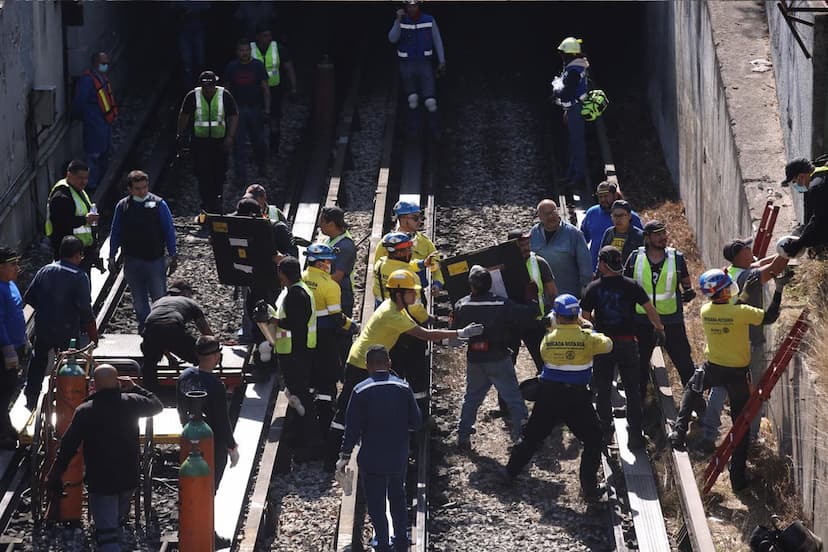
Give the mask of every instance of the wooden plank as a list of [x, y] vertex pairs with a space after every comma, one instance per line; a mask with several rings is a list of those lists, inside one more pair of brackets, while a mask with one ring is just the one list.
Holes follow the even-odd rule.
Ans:
[[275, 386], [275, 376], [271, 375], [265, 383], [247, 384], [243, 401], [234, 432], [234, 438], [238, 444], [239, 462], [235, 467], [226, 469], [217, 491], [215, 499], [215, 531], [220, 536], [235, 540], [240, 525], [251, 476], [259, 445], [264, 434], [264, 420]]
[[268, 493], [278, 454], [288, 406], [286, 394], [279, 392], [270, 422], [267, 439], [259, 465], [259, 469], [254, 486], [243, 531], [237, 548], [241, 552], [253, 552], [258, 550], [257, 543], [267, 508]]
[[[693, 552], [714, 552], [715, 548], [705, 514], [704, 508], [689, 457], [687, 451], [678, 451], [672, 448], [671, 458], [675, 482], [678, 492], [680, 505]], [[652, 353], [651, 362], [659, 397], [659, 402], [665, 426], [665, 432], [669, 433], [677, 417], [677, 412], [661, 348], [657, 346]]]

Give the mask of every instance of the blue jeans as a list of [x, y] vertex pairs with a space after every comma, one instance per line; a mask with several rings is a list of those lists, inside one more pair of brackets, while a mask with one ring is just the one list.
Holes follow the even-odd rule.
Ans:
[[150, 303], [166, 295], [166, 265], [164, 256], [154, 260], [146, 260], [125, 256], [124, 265], [124, 275], [131, 292], [134, 309], [138, 323], [138, 332], [143, 333], [144, 323], [150, 311]]
[[247, 140], [249, 139], [253, 149], [256, 163], [260, 167], [264, 165], [266, 160], [265, 123], [264, 113], [261, 107], [247, 107], [239, 106], [239, 120], [237, 133], [234, 144], [234, 166], [235, 176], [246, 185], [247, 173]]
[[404, 486], [405, 476], [404, 472], [392, 474], [377, 474], [361, 472], [359, 475], [362, 483], [366, 498], [366, 506], [376, 533], [377, 544], [375, 551], [380, 552], [391, 551], [389, 531], [386, 513], [386, 497], [389, 505], [395, 535], [394, 546], [395, 550], [408, 550], [407, 525], [407, 506]]
[[[704, 418], [702, 422], [704, 439], [711, 441], [717, 440], [721, 423], [721, 414], [727, 394], [726, 388], [718, 386], [712, 388], [710, 392]], [[751, 345], [751, 358], [750, 369], [751, 379], [754, 385], [758, 384], [763, 374], [765, 368], [763, 344], [758, 345]], [[763, 408], [756, 417], [751, 421], [750, 434], [752, 441], [758, 437]]]
[[511, 432], [513, 441], [520, 439], [522, 423], [528, 416], [528, 411], [519, 389], [513, 365], [510, 356], [506, 356], [502, 359], [485, 362], [467, 362], [467, 379], [466, 390], [462, 406], [458, 434], [460, 438], [467, 438], [472, 432], [478, 410], [491, 386], [495, 386], [501, 398], [507, 405], [512, 421]]
[[98, 552], [121, 552], [122, 520], [126, 520], [129, 512], [130, 500], [134, 491], [130, 490], [115, 494], [101, 494], [89, 492], [88, 497], [89, 510], [95, 526], [95, 538]]
[[109, 151], [106, 152], [92, 153], [87, 152], [86, 159], [89, 170], [88, 184], [86, 190], [90, 195], [99, 185], [108, 167], [109, 155]]
[[566, 119], [569, 137], [570, 162], [565, 176], [571, 181], [575, 181], [584, 180], [586, 175], [586, 155], [585, 132], [585, 122], [580, 112], [580, 102], [566, 111]]

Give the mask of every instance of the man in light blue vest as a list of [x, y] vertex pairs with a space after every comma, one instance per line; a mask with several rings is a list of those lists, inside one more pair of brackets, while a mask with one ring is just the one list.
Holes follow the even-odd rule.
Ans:
[[398, 9], [395, 20], [388, 34], [389, 41], [398, 45], [397, 54], [400, 61], [400, 70], [403, 87], [409, 106], [408, 128], [410, 135], [418, 132], [417, 111], [421, 97], [427, 110], [431, 134], [436, 138], [439, 134], [433, 60], [436, 51], [438, 62], [437, 74], [444, 74], [446, 67], [445, 53], [439, 29], [435, 17], [421, 11], [419, 0], [404, 0], [404, 9]]

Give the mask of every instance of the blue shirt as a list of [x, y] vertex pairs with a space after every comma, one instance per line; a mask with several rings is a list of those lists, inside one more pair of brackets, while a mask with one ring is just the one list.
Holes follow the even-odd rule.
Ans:
[[79, 336], [81, 325], [94, 320], [91, 303], [91, 295], [89, 278], [79, 267], [65, 260], [60, 260], [46, 265], [39, 270], [24, 295], [24, 302], [35, 308], [35, 332], [37, 337], [55, 344], [62, 344]]
[[560, 294], [569, 293], [580, 298], [582, 289], [592, 280], [593, 271], [589, 252], [583, 235], [574, 225], [562, 220], [557, 230], [549, 238], [540, 222], [534, 225], [530, 234], [530, 246], [531, 250], [545, 259], [554, 273], [557, 287]]
[[[97, 92], [92, 77], [88, 75], [83, 75], [77, 80], [75, 96], [72, 105], [72, 112], [75, 117], [82, 119], [83, 123], [83, 134], [84, 152], [89, 153], [101, 153], [109, 151], [111, 140], [111, 125], [106, 121], [98, 103]], [[96, 74], [102, 82], [109, 83], [108, 78], [104, 75]]]
[[345, 454], [350, 454], [357, 442], [361, 440], [361, 446], [357, 460], [360, 469], [373, 474], [398, 474], [405, 473], [409, 451], [409, 431], [417, 431], [421, 425], [421, 415], [412, 392], [407, 382], [387, 372], [376, 372], [355, 387], [349, 400], [346, 416], [346, 425], [341, 451]]
[[[157, 205], [160, 222], [160, 230], [168, 252], [172, 256], [177, 255], [176, 244], [176, 237], [174, 225], [171, 213], [167, 204], [163, 199], [150, 193], [146, 201], [142, 203], [135, 202], [127, 198], [136, 208], [141, 208], [148, 207], [147, 202], [153, 202]], [[126, 203], [122, 199], [116, 206], [113, 217], [110, 233], [110, 257], [114, 257], [122, 244], [122, 234], [123, 228], [122, 221], [124, 213], [123, 213]]]
[[11, 345], [17, 348], [23, 345], [26, 339], [25, 328], [25, 319], [23, 311], [23, 302], [19, 291], [15, 283], [11, 281], [9, 282], [0, 282], [0, 348]]
[[[585, 240], [589, 245], [590, 252], [592, 260], [592, 268], [593, 273], [597, 267], [598, 254], [601, 247], [601, 241], [604, 234], [607, 229], [613, 226], [610, 211], [604, 211], [600, 205], [594, 205], [588, 209], [582, 222], [580, 228]], [[634, 211], [631, 212], [631, 222], [632, 226], [643, 229], [642, 223], [638, 214]]]

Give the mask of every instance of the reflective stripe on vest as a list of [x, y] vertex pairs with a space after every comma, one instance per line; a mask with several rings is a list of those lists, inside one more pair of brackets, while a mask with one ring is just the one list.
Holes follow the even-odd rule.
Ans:
[[[674, 314], [677, 310], [678, 306], [676, 299], [677, 274], [676, 267], [676, 250], [669, 247], [665, 249], [665, 260], [654, 291], [652, 281], [652, 272], [649, 260], [646, 255], [644, 246], [638, 248], [634, 271], [635, 278], [646, 291], [658, 313], [662, 315]], [[640, 314], [647, 314], [641, 305], [636, 305], [636, 312]]]
[[544, 312], [544, 291], [538, 262], [536, 254], [532, 252], [526, 262], [526, 267], [531, 280], [535, 282], [538, 292], [538, 303], [539, 313], [536, 318], [539, 320], [543, 317]]
[[216, 91], [211, 100], [207, 101], [202, 92], [202, 87], [197, 87], [194, 89], [195, 95], [194, 128], [194, 135], [199, 138], [224, 138], [226, 133], [226, 125], [225, 121], [223, 97], [224, 87], [216, 87]]
[[[347, 229], [343, 233], [333, 238], [328, 238], [328, 244], [332, 248], [340, 241], [345, 238], [350, 238], [355, 244], [355, 241]], [[353, 278], [352, 274], [346, 274], [351, 286], [353, 287]]]
[[84, 75], [90, 76], [95, 87], [97, 103], [107, 123], [112, 124], [117, 115], [118, 111], [111, 88], [111, 83], [107, 80], [103, 82], [90, 70], [85, 70]]
[[581, 58], [576, 58], [567, 64], [561, 76], [562, 81], [565, 77], [568, 69], [572, 68], [580, 72], [580, 79], [576, 91], [578, 98], [577, 102], [575, 101], [559, 101], [560, 105], [565, 108], [569, 108], [578, 102], [581, 102], [587, 98], [588, 94], [588, 85], [587, 68], [583, 59]]
[[[421, 14], [417, 22], [412, 21], [408, 16], [404, 16], [400, 23], [401, 35], [397, 52], [398, 57], [404, 59], [410, 58], [417, 59], [421, 59], [430, 58], [433, 54], [433, 36], [432, 38], [433, 18], [429, 15], [425, 14]], [[427, 40], [424, 33], [428, 33]]]
[[[727, 274], [731, 277], [732, 282], [737, 283], [738, 278], [745, 269], [740, 268], [733, 265], [727, 266]], [[729, 303], [735, 304], [738, 300], [738, 295], [730, 297]]]
[[[54, 231], [51, 219], [50, 206], [50, 201], [55, 191], [60, 187], [64, 186], [68, 188], [71, 194], [75, 207], [75, 216], [84, 217], [88, 214], [91, 201], [84, 190], [77, 192], [65, 179], [61, 179], [53, 187], [50, 191], [47, 206], [45, 228], [45, 233], [47, 237], [51, 236]], [[85, 224], [84, 225], [73, 228], [73, 235], [79, 239], [85, 247], [93, 245], [92, 227]]]
[[[300, 280], [289, 287], [299, 286], [305, 290], [311, 302], [310, 315], [307, 325], [308, 329], [306, 344], [308, 349], [316, 349], [317, 337], [316, 312], [314, 308], [314, 298], [313, 294], [306, 284]], [[282, 328], [280, 324], [276, 332], [276, 345], [275, 349], [278, 354], [292, 354], [292, 332]], [[286, 318], [286, 312], [284, 308], [284, 301], [289, 288], [283, 288], [276, 302], [277, 319], [281, 321]]]
[[263, 55], [256, 42], [250, 42], [252, 57], [260, 61], [264, 64], [269, 77], [268, 82], [268, 87], [274, 87], [280, 85], [280, 58], [278, 50], [278, 46], [276, 42], [272, 41]]
[[267, 213], [268, 219], [274, 222], [280, 222], [285, 220], [279, 208], [274, 205], [268, 205], [268, 209]]

